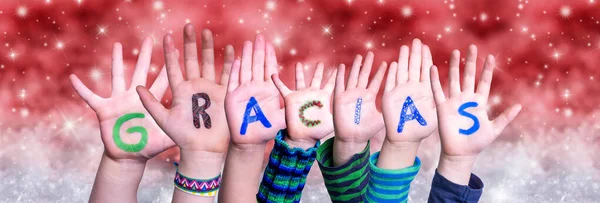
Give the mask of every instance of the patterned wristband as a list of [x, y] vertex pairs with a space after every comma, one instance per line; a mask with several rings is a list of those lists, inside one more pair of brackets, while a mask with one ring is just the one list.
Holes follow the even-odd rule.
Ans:
[[[221, 178], [221, 174], [213, 178], [209, 179], [195, 179], [187, 177], [183, 175], [177, 170], [174, 182], [175, 187], [183, 192], [194, 195], [203, 196], [215, 196], [218, 190], [219, 190]], [[174, 164], [177, 168], [178, 164], [175, 162]]]

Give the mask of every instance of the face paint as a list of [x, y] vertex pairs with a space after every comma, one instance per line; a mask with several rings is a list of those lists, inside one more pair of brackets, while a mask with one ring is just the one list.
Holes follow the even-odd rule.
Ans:
[[[271, 124], [263, 113], [255, 98], [251, 97], [248, 102], [246, 107], [242, 125], [240, 131], [240, 135], [245, 135], [247, 130], [248, 124], [250, 124], [259, 120], [264, 127], [269, 128], [272, 126]], [[254, 116], [250, 116], [251, 111], [254, 111], [255, 115]]]
[[[408, 96], [403, 105], [403, 107], [400, 116], [400, 120], [397, 128], [397, 132], [400, 133], [402, 132], [404, 127], [405, 123], [411, 120], [415, 120], [416, 119], [418, 123], [422, 126], [426, 126], [427, 124], [426, 120], [421, 116], [420, 112], [419, 112], [410, 96]], [[408, 110], [410, 110], [411, 114], [407, 114]]]
[[[193, 119], [193, 123], [196, 128], [201, 128], [200, 122], [200, 118], [198, 117], [202, 116], [202, 120], [204, 121], [204, 126], [208, 129], [212, 128], [211, 127], [211, 121], [210, 117], [205, 111], [210, 105], [211, 104], [209, 96], [205, 93], [197, 93], [192, 96], [192, 105]], [[206, 102], [201, 106], [197, 105], [199, 104], [198, 99], [202, 99]]]
[[462, 129], [459, 129], [459, 133], [467, 136], [472, 134], [476, 132], [480, 127], [479, 121], [477, 117], [470, 113], [465, 111], [468, 108], [477, 107], [478, 105], [478, 103], [474, 102], [468, 102], [463, 104], [459, 107], [458, 112], [461, 116], [464, 116], [469, 118], [473, 120], [474, 123], [473, 124], [470, 128], [466, 130]]
[[323, 105], [320, 101], [314, 100], [313, 101], [309, 101], [300, 107], [299, 112], [299, 116], [301, 121], [305, 126], [309, 127], [313, 127], [320, 124], [322, 122], [319, 120], [313, 120], [305, 118], [304, 113], [304, 111], [310, 108], [315, 106], [322, 109]]
[[360, 123], [361, 111], [362, 101], [362, 97], [361, 97], [357, 99], [356, 108], [355, 106], [354, 122], [355, 124], [359, 124]]
[[146, 145], [148, 140], [148, 136], [147, 131], [144, 127], [138, 126], [131, 127], [126, 130], [127, 133], [141, 133], [141, 138], [139, 142], [135, 144], [128, 144], [123, 142], [120, 135], [120, 129], [123, 123], [135, 118], [143, 118], [146, 116], [142, 113], [130, 113], [122, 116], [118, 118], [113, 129], [113, 139], [116, 145], [121, 149], [128, 152], [138, 152], [142, 150]]

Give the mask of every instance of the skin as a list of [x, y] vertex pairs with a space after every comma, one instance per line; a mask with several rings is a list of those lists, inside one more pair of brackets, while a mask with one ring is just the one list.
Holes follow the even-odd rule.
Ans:
[[[255, 195], [258, 190], [260, 177], [262, 171], [263, 157], [267, 142], [274, 139], [279, 130], [285, 128], [285, 115], [279, 100], [280, 95], [270, 76], [276, 73], [278, 66], [274, 48], [270, 43], [266, 43], [263, 35], [258, 35], [253, 46], [252, 42], [245, 41], [241, 59], [236, 59], [233, 65], [228, 85], [225, 100], [225, 110], [230, 132], [230, 139], [219, 198], [219, 202], [244, 202], [255, 201]], [[268, 129], [258, 121], [248, 125], [246, 134], [241, 136], [240, 131], [246, 106], [251, 97], [255, 98], [266, 117], [273, 126]]]
[[[181, 157], [178, 169], [181, 174], [196, 179], [211, 179], [220, 174], [224, 154], [227, 148], [229, 133], [224, 107], [226, 90], [226, 86], [234, 55], [234, 51], [232, 45], [226, 46], [225, 53], [224, 70], [219, 83], [216, 82], [213, 40], [212, 33], [206, 29], [202, 31], [202, 47], [201, 51], [202, 69], [198, 61], [196, 35], [193, 25], [189, 24], [184, 27], [184, 61], [186, 78], [182, 74], [172, 36], [166, 35], [163, 40], [166, 67], [171, 90], [173, 94], [173, 103], [171, 108], [167, 109], [156, 99], [152, 93], [142, 86], [138, 86], [137, 90], [144, 105], [158, 124], [180, 148]], [[211, 106], [205, 111], [210, 115], [212, 126], [209, 130], [205, 127], [197, 128], [193, 125], [192, 102], [192, 95], [198, 93], [206, 93], [210, 98]], [[175, 188], [173, 196], [173, 202], [214, 202], [214, 197], [206, 197], [188, 194]], [[203, 166], [199, 171], [198, 166]]]
[[[148, 72], [150, 66], [153, 42], [152, 38], [144, 38], [130, 87], [126, 89], [121, 43], [115, 43], [113, 47], [112, 60], [112, 92], [110, 98], [103, 98], [95, 94], [83, 84], [77, 76], [71, 74], [70, 81], [76, 91], [96, 113], [100, 124], [101, 139], [104, 144], [104, 152], [98, 170], [89, 202], [137, 202], [137, 191], [147, 160], [176, 145], [173, 141], [163, 132], [146, 111], [133, 87], [140, 85], [145, 86]], [[140, 142], [140, 133], [130, 134], [126, 133], [127, 126], [140, 126], [146, 129], [148, 133], [148, 143], [140, 152], [127, 152], [117, 147], [113, 139], [112, 131], [117, 119], [126, 114], [136, 112], [145, 114], [145, 118], [137, 118], [126, 122], [121, 129], [121, 138], [126, 143], [134, 144]], [[166, 71], [163, 69], [149, 90], [161, 99], [168, 86]]]
[[[392, 63], [388, 72], [382, 102], [382, 108], [386, 129], [386, 134], [377, 164], [378, 167], [388, 169], [399, 169], [408, 167], [413, 165], [421, 141], [431, 135], [437, 128], [437, 121], [436, 108], [431, 87], [429, 72], [433, 63], [431, 54], [429, 48], [421, 43], [420, 39], [414, 39], [410, 55], [408, 46], [401, 46], [398, 63]], [[406, 121], [402, 132], [400, 134], [397, 130], [403, 105], [409, 95], [410, 96], [421, 115], [427, 122], [427, 126], [422, 126], [415, 120]]]
[[[333, 132], [333, 117], [330, 110], [331, 102], [331, 96], [333, 92], [335, 79], [337, 70], [333, 71], [328, 78], [323, 88], [320, 88], [324, 78], [323, 71], [324, 67], [323, 63], [318, 63], [314, 74], [310, 86], [306, 87], [304, 76], [304, 69], [302, 63], [296, 64], [296, 91], [291, 91], [280, 79], [277, 74], [272, 76], [274, 82], [279, 91], [284, 98], [287, 128], [288, 134], [283, 139], [291, 146], [306, 149], [313, 147], [317, 141], [325, 137]], [[310, 119], [322, 121], [319, 125], [312, 127], [308, 127], [300, 121], [298, 109], [308, 101], [314, 100], [320, 101], [323, 105], [323, 108], [313, 107], [305, 110], [305, 115], [310, 115]]]
[[[457, 49], [453, 51], [450, 59], [449, 90], [449, 98], [445, 96], [440, 83], [438, 70], [434, 65], [431, 69], [431, 85], [436, 105], [439, 124], [439, 129], [442, 147], [439, 164], [437, 170], [440, 174], [449, 180], [457, 184], [464, 185], [468, 185], [470, 178], [472, 167], [478, 154], [482, 151], [501, 134], [503, 130], [518, 114], [522, 108], [520, 104], [515, 104], [508, 108], [494, 120], [489, 120], [487, 113], [488, 105], [488, 100], [494, 69], [496, 66], [494, 57], [490, 54], [485, 62], [477, 90], [475, 92], [475, 85], [477, 50], [477, 46], [471, 45], [467, 55], [465, 69], [461, 86], [459, 73], [460, 53]], [[459, 106], [467, 102], [477, 102], [479, 106], [465, 110], [478, 118], [480, 123], [480, 129], [474, 133], [468, 136], [459, 134], [459, 128], [466, 129], [472, 125], [473, 121], [467, 117], [461, 116], [458, 112]]]
[[[381, 113], [377, 111], [375, 103], [376, 96], [378, 92], [388, 64], [383, 61], [367, 88], [367, 86], [374, 58], [373, 52], [368, 52], [364, 63], [361, 69], [362, 56], [358, 55], [356, 57], [349, 75], [348, 84], [344, 86], [344, 75], [345, 67], [342, 63], [338, 69], [334, 95], [333, 112], [335, 136], [333, 151], [333, 159], [335, 167], [341, 165], [349, 161], [353, 155], [363, 151], [369, 140], [385, 127]], [[358, 125], [354, 123], [354, 116], [357, 99], [362, 97], [361, 121]]]

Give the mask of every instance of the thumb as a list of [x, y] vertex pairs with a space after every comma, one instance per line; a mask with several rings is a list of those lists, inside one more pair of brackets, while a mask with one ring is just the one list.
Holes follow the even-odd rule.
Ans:
[[136, 90], [137, 90], [138, 94], [143, 105], [153, 118], [158, 125], [160, 126], [164, 126], [165, 124], [164, 122], [168, 113], [167, 109], [158, 101], [152, 93], [148, 91], [148, 89], [142, 86], [137, 86]]
[[495, 137], [501, 134], [501, 133], [504, 129], [510, 122], [514, 120], [514, 119], [518, 114], [521, 111], [522, 107], [520, 104], [515, 104], [508, 108], [502, 113], [493, 121], [493, 125], [494, 135]]
[[287, 86], [282, 82], [277, 74], [273, 74], [271, 77], [276, 87], [279, 91], [283, 97], [284, 97], [290, 94], [291, 92]]

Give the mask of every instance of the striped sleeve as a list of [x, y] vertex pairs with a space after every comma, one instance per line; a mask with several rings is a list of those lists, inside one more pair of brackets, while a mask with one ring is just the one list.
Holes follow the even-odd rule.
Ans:
[[316, 152], [320, 142], [317, 142], [315, 146], [306, 150], [297, 147], [291, 148], [283, 139], [287, 131], [282, 129], [276, 137], [274, 147], [272, 151], [259, 188], [259, 191], [256, 196], [257, 202], [290, 203], [299, 203], [307, 176], [316, 157]]
[[383, 169], [376, 166], [377, 161], [379, 157], [379, 151], [371, 156], [369, 165], [370, 167], [371, 175], [367, 190], [366, 197], [367, 202], [387, 203], [395, 202], [393, 203], [403, 202], [407, 202], [408, 198], [408, 193], [410, 188], [410, 184], [417, 174], [421, 165], [420, 159], [416, 157], [414, 165], [406, 168], [393, 170], [391, 169]]
[[346, 163], [339, 166], [334, 166], [333, 161], [333, 141], [336, 137], [333, 137], [323, 143], [317, 150], [317, 159], [324, 181], [332, 202], [363, 202], [369, 180], [369, 169], [368, 165], [369, 151], [369, 142], [363, 151], [355, 155]]

